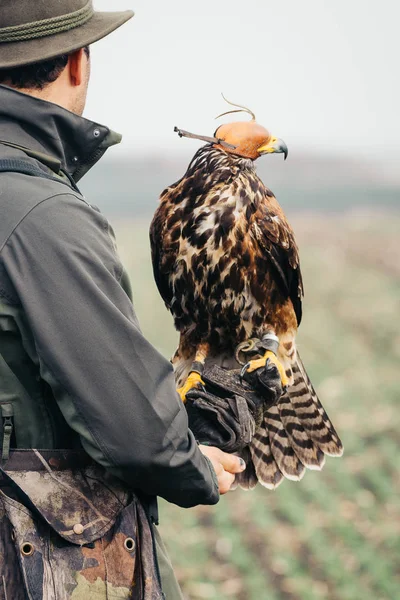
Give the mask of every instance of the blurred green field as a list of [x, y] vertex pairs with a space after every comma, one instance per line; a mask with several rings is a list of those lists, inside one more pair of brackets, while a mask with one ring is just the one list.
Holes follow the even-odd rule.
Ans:
[[[398, 466], [400, 456], [400, 213], [376, 213], [359, 209], [341, 215], [305, 214], [290, 216], [300, 247], [306, 291], [304, 317], [299, 337], [302, 358], [326, 408], [344, 442], [346, 455], [341, 459], [328, 459], [322, 473], [308, 472], [300, 483], [285, 481], [274, 493], [260, 487], [250, 493], [236, 491], [224, 497], [216, 508], [202, 507], [186, 511], [165, 503], [161, 507], [161, 528], [186, 597], [191, 599], [284, 600], [400, 600], [400, 478]], [[177, 338], [171, 319], [160, 299], [152, 279], [147, 232], [149, 220], [114, 222], [122, 257], [132, 277], [136, 307], [145, 335], [169, 358], [174, 350]]]

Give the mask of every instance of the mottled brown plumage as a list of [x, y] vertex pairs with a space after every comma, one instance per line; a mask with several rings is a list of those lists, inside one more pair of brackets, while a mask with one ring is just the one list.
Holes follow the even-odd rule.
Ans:
[[295, 337], [301, 318], [303, 289], [298, 250], [293, 232], [273, 194], [257, 176], [254, 163], [256, 147], [260, 154], [274, 151], [269, 148], [284, 148], [265, 129], [253, 122], [223, 125], [214, 136], [237, 147], [229, 149], [217, 143], [204, 146], [196, 153], [184, 177], [163, 192], [151, 226], [152, 257], [156, 283], [181, 335], [179, 347], [173, 361], [179, 386], [184, 383], [199, 347], [207, 349], [207, 361], [229, 367], [239, 367], [234, 357], [237, 345], [268, 330], [274, 332], [280, 339], [278, 357], [285, 369], [289, 385], [276, 406], [265, 411], [264, 419], [245, 455], [248, 468], [237, 482], [244, 487], [253, 487], [258, 480], [268, 487], [275, 488], [284, 477], [298, 480], [303, 476], [305, 468], [321, 469], [325, 454], [338, 455], [342, 453], [341, 443], [309, 381], [296, 350]]

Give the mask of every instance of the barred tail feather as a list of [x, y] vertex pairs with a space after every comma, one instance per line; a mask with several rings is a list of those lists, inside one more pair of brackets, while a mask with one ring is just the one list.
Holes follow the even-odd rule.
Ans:
[[325, 455], [334, 456], [341, 456], [343, 452], [343, 446], [318, 397], [309, 379], [298, 354], [296, 361], [292, 364], [293, 378], [293, 383], [282, 396], [276, 405], [266, 411], [263, 422], [257, 431], [250, 446], [250, 453], [254, 466], [255, 472], [261, 484], [270, 489], [275, 489], [284, 479], [299, 480], [303, 477], [306, 468], [313, 470], [321, 470], [325, 461]]
[[293, 367], [294, 380], [294, 384], [289, 388], [288, 393], [290, 397], [291, 404], [301, 424], [311, 441], [326, 455], [335, 457], [343, 455], [343, 448], [342, 443], [339, 437], [319, 399], [309, 379], [299, 355], [298, 354], [296, 363]]
[[251, 458], [258, 481], [265, 487], [272, 490], [277, 488], [283, 480], [284, 476], [278, 466], [272, 453], [268, 430], [264, 422], [257, 431], [253, 439], [249, 448]]
[[257, 431], [250, 446], [250, 451], [257, 477], [262, 485], [270, 489], [275, 489], [282, 481], [285, 478], [298, 481], [303, 477], [305, 471], [305, 467], [298, 458], [291, 445], [289, 438], [281, 420], [277, 406], [273, 406], [266, 413], [262, 424]]
[[289, 439], [291, 446], [299, 459], [304, 466], [312, 470], [321, 470], [325, 462], [325, 456], [321, 449], [313, 442], [308, 433], [304, 428], [301, 421], [298, 417], [292, 404], [289, 390], [289, 392], [283, 394], [278, 403], [278, 408], [281, 421]]
[[258, 477], [256, 473], [254, 462], [251, 456], [249, 447], [245, 447], [239, 454], [243, 459], [247, 466], [245, 471], [236, 475], [234, 484], [231, 489], [236, 489], [237, 485], [238, 486], [245, 490], [251, 490], [255, 488], [258, 482]]
[[297, 481], [301, 480], [305, 472], [304, 466], [298, 458], [291, 444], [291, 441], [280, 417], [278, 405], [276, 405], [267, 410], [265, 416], [265, 424], [268, 430], [272, 454], [280, 470], [285, 477], [291, 480]]

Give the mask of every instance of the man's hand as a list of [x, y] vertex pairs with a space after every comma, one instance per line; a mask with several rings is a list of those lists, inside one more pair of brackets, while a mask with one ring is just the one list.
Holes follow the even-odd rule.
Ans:
[[204, 455], [210, 460], [217, 476], [219, 487], [219, 491], [221, 495], [226, 493], [230, 490], [235, 478], [235, 474], [245, 471], [246, 466], [243, 459], [231, 454], [226, 453], [215, 447], [211, 446], [199, 445], [199, 448]]

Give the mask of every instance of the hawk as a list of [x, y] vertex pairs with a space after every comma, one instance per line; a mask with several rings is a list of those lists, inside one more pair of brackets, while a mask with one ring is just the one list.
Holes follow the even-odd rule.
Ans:
[[283, 392], [276, 404], [267, 408], [250, 444], [243, 453], [248, 468], [238, 481], [242, 487], [252, 488], [258, 481], [268, 488], [275, 489], [284, 478], [300, 481], [306, 469], [321, 470], [326, 456], [340, 456], [343, 451], [342, 444], [307, 375], [296, 347], [296, 335], [302, 314], [303, 285], [298, 250], [293, 231], [275, 197], [256, 174], [255, 161], [262, 155], [273, 153], [288, 153], [286, 144], [256, 122], [255, 114], [244, 106], [234, 104], [237, 109], [222, 113], [247, 112], [252, 116], [250, 121], [231, 122], [220, 126], [212, 137], [198, 136], [175, 128], [179, 135], [201, 139], [208, 143], [197, 151], [183, 177], [162, 192], [150, 229], [153, 267], [156, 284], [180, 334], [179, 346], [172, 360], [181, 397], [184, 402], [189, 389], [202, 385], [200, 364], [216, 364], [228, 368], [238, 368], [238, 348], [246, 348], [254, 338], [259, 340], [264, 336], [276, 341], [277, 353], [267, 349], [263, 356], [249, 361], [244, 369], [253, 372], [264, 367], [267, 361], [273, 362], [279, 370]]

